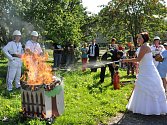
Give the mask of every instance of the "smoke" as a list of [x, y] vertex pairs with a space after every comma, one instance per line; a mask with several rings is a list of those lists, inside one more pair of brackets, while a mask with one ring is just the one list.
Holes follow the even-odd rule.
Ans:
[[[20, 30], [22, 34], [22, 40], [21, 40], [25, 45], [25, 41], [29, 39], [30, 35], [30, 34], [33, 30], [37, 30], [36, 29], [35, 25], [30, 22], [28, 22], [22, 19], [24, 18], [22, 17], [17, 14], [16, 13], [14, 5], [13, 4], [10, 8], [6, 9], [6, 6], [1, 5], [2, 7], [2, 9], [0, 11], [0, 29], [4, 29], [4, 31], [1, 31], [0, 37], [4, 37], [4, 35], [6, 39], [7, 37], [7, 40], [1, 40], [4, 41], [8, 41], [12, 40], [12, 35], [13, 31], [18, 30]], [[42, 27], [40, 27], [40, 31], [44, 31]]]
[[87, 68], [98, 68], [105, 67], [105, 66], [113, 64], [114, 66], [117, 62], [118, 63], [120, 67], [121, 63], [121, 61], [119, 60], [117, 61], [109, 61], [111, 62], [107, 61], [96, 62], [92, 62], [88, 63]]

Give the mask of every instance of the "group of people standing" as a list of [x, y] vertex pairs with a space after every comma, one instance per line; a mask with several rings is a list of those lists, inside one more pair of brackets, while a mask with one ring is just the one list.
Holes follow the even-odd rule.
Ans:
[[[102, 55], [101, 60], [105, 62], [106, 61], [114, 61], [121, 60], [122, 63], [131, 62], [139, 62], [139, 72], [136, 79], [135, 86], [126, 109], [128, 109], [134, 113], [138, 113], [146, 115], [159, 115], [167, 113], [167, 103], [165, 91], [166, 90], [167, 58], [167, 43], [164, 43], [164, 47], [159, 44], [160, 37], [154, 37], [154, 45], [150, 46], [148, 43], [149, 39], [149, 35], [147, 32], [143, 32], [138, 35], [137, 40], [140, 47], [136, 50], [137, 58], [132, 57], [128, 59], [121, 59], [123, 55], [123, 52], [119, 50], [115, 44], [115, 39], [112, 39], [109, 47], [107, 51]], [[7, 46], [4, 46], [3, 51], [8, 59], [8, 64], [7, 79], [7, 90], [12, 92], [13, 86], [12, 84], [15, 79], [15, 87], [20, 89], [20, 84], [21, 70], [22, 64], [21, 57], [23, 53], [37, 53], [40, 57], [43, 53], [42, 49], [37, 41], [39, 34], [35, 31], [31, 31], [31, 39], [26, 42], [25, 48], [23, 48], [21, 41], [20, 43], [21, 37], [21, 33], [18, 29], [13, 32], [13, 41], [8, 42]], [[89, 63], [95, 64], [99, 56], [99, 47], [95, 40], [94, 39], [87, 49], [86, 42], [81, 50], [82, 54], [82, 61], [83, 65], [82, 70], [85, 71], [86, 67], [87, 60], [89, 57]], [[63, 48], [59, 45], [54, 45], [54, 51], [56, 51], [54, 66], [57, 67], [59, 66], [62, 55]], [[109, 64], [102, 67], [101, 66], [100, 81], [103, 82], [104, 80], [105, 72], [107, 65], [111, 73], [111, 78], [113, 74], [114, 65]], [[67, 58], [73, 58], [69, 55], [72, 54], [75, 46], [71, 46], [67, 46], [67, 50], [69, 50]], [[157, 53], [161, 55], [164, 61], [158, 63], [154, 59]], [[90, 72], [96, 72], [98, 68], [92, 67]], [[66, 63], [69, 64], [70, 59], [68, 59]]]
[[96, 64], [96, 63], [99, 57], [99, 50], [100, 52], [99, 47], [99, 45], [97, 44], [95, 39], [94, 38], [91, 42], [91, 43], [87, 48], [87, 43], [84, 43], [82, 48], [81, 49], [82, 55], [81, 53], [82, 67], [82, 71], [86, 71], [88, 59], [89, 59], [89, 61], [91, 72], [96, 72], [97, 70], [97, 68], [93, 66]]
[[13, 40], [9, 42], [8, 42], [6, 46], [4, 46], [2, 50], [8, 59], [8, 68], [6, 80], [7, 84], [7, 89], [9, 92], [13, 90], [13, 81], [15, 82], [15, 86], [16, 88], [20, 88], [20, 81], [21, 73], [22, 63], [22, 59], [21, 61], [22, 54], [27, 53], [35, 53], [39, 55], [42, 55], [43, 53], [42, 49], [39, 43], [37, 42], [38, 38], [39, 35], [37, 31], [32, 31], [31, 34], [31, 39], [26, 42], [25, 49], [23, 46], [21, 42], [20, 43], [22, 33], [18, 30], [15, 30], [13, 33]]
[[[100, 59], [102, 63], [102, 65], [96, 66], [98, 58], [99, 58], [99, 48], [98, 44], [97, 44], [95, 39], [92, 40], [91, 44], [87, 47], [85, 42], [82, 49], [81, 47], [82, 55], [82, 71], [85, 71], [86, 69], [86, 64], [89, 58], [89, 67], [91, 70], [91, 72], [96, 72], [98, 67], [99, 69], [100, 67], [100, 81], [98, 82], [103, 83], [104, 81], [106, 68], [108, 67], [111, 75], [111, 83], [113, 83], [113, 76], [116, 68], [116, 70], [118, 70], [116, 64], [119, 64], [119, 62], [115, 62], [119, 60], [120, 60], [123, 55], [123, 53], [122, 51], [118, 49], [117, 45], [115, 44], [116, 40], [117, 39], [113, 38], [111, 40], [111, 44], [108, 45], [106, 52], [102, 55]], [[115, 63], [110, 63], [113, 62]]]
[[53, 51], [53, 55], [54, 61], [53, 68], [56, 70], [60, 69], [64, 64], [64, 67], [68, 69], [72, 67], [74, 63], [75, 59], [75, 50], [76, 46], [75, 48], [74, 44], [69, 43], [64, 46], [60, 45], [62, 44], [57, 43], [53, 43], [53, 48], [52, 46]]
[[[160, 39], [158, 36], [154, 37], [154, 41], [153, 45], [150, 46], [148, 42], [150, 38], [149, 39], [149, 35], [147, 32], [143, 32], [138, 35], [137, 39], [137, 43], [139, 46], [137, 50], [133, 49], [135, 48], [129, 48], [134, 52], [129, 54], [130, 58], [126, 59], [121, 59], [124, 53], [120, 53], [118, 46], [115, 43], [115, 39], [112, 39], [110, 44], [108, 48], [109, 51], [105, 52], [101, 57], [101, 61], [108, 61], [108, 57], [112, 59], [110, 61], [120, 60], [122, 64], [123, 63], [138, 63], [139, 67], [139, 69], [136, 80], [134, 89], [131, 96], [128, 104], [127, 105], [127, 109], [133, 112], [133, 113], [137, 113], [145, 115], [157, 115], [166, 114], [167, 112], [167, 103], [165, 91], [166, 91], [166, 87], [167, 81], [166, 83], [167, 65], [167, 42], [162, 45], [160, 43]], [[81, 49], [83, 54], [82, 58], [83, 66], [83, 71], [85, 71], [85, 57], [89, 58], [89, 63], [91, 63], [91, 61], [95, 64], [99, 55], [99, 49], [98, 45], [93, 41], [92, 40], [92, 44], [86, 49], [86, 45]], [[109, 64], [101, 68], [100, 76], [100, 80], [101, 84], [104, 80], [106, 66], [108, 66], [111, 73], [111, 79], [113, 75], [113, 65]], [[155, 59], [157, 55], [157, 54], [161, 55], [163, 59], [163, 61], [159, 62]], [[91, 69], [91, 71], [97, 71], [95, 69]], [[86, 57], [85, 54], [89, 54]], [[95, 49], [98, 49], [98, 50], [95, 51]], [[118, 59], [113, 59], [116, 58]]]
[[[123, 47], [116, 44], [116, 39], [114, 38], [112, 38], [110, 42], [110, 44], [108, 44], [106, 51], [101, 57], [100, 59], [99, 55], [100, 49], [99, 50], [99, 45], [97, 44], [95, 39], [92, 40], [90, 46], [89, 44], [87, 48], [87, 43], [84, 43], [82, 49], [81, 47], [82, 57], [81, 55], [82, 59], [82, 71], [85, 71], [86, 69], [86, 65], [88, 61], [89, 58], [89, 63], [91, 71], [92, 72], [96, 72], [97, 70], [97, 68], [95, 66], [96, 63], [99, 58], [104, 64], [104, 60], [106, 64], [106, 61], [118, 61], [117, 56], [117, 52], [121, 53], [122, 56], [123, 52]], [[106, 54], [106, 52], [109, 53], [111, 54]], [[107, 59], [104, 59], [105, 58]]]

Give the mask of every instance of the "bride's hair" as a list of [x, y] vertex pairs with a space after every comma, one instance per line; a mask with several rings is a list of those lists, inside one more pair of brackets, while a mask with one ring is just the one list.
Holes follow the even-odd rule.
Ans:
[[148, 42], [149, 38], [149, 36], [148, 32], [144, 32], [140, 33], [140, 34], [144, 40], [144, 42], [142, 43]]

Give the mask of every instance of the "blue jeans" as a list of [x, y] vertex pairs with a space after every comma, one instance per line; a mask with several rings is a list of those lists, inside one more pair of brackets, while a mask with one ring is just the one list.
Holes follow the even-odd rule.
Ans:
[[53, 67], [55, 68], [60, 67], [62, 56], [62, 54], [55, 54], [54, 52], [54, 66]]

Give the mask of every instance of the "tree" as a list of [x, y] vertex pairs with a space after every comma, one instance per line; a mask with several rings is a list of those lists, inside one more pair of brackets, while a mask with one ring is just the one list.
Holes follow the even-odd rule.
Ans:
[[34, 2], [29, 4], [29, 6], [26, 12], [25, 13], [24, 20], [27, 20], [33, 24], [35, 24], [35, 27], [39, 30], [41, 31], [42, 35], [45, 35], [46, 39], [49, 39], [55, 42], [61, 42], [62, 44], [66, 44], [66, 42], [69, 42], [77, 44], [81, 39], [83, 35], [83, 34], [80, 28], [85, 22], [85, 14], [84, 9], [80, 3], [80, 0], [74, 0], [72, 1], [68, 0], [60, 1], [49, 0], [51, 1], [45, 0], [36, 0], [36, 5]]
[[77, 44], [81, 41], [84, 35], [84, 33], [81, 28], [86, 22], [85, 20], [87, 17], [85, 10], [80, 2], [80, 0], [72, 0], [74, 1], [68, 0], [20, 0], [22, 1], [14, 0], [2, 0], [0, 6], [0, 15], [2, 18], [0, 19], [0, 23], [1, 35], [2, 41], [8, 41], [9, 37], [14, 30], [17, 29], [21, 30], [23, 34], [23, 40], [25, 40], [32, 30], [36, 30], [40, 32], [42, 36], [45, 36], [45, 38], [53, 41], [54, 42], [61, 42], [61, 44], [66, 44], [66, 42], [69, 42]]
[[104, 33], [105, 33], [107, 37], [112, 37], [112, 36], [116, 37], [120, 39], [125, 39], [125, 36], [131, 35], [133, 38], [135, 46], [136, 44], [136, 34], [141, 32], [144, 31], [148, 31], [150, 34], [152, 36], [159, 32], [166, 30], [167, 28], [165, 24], [164, 18], [166, 17], [167, 13], [167, 9], [164, 4], [164, 0], [117, 0], [113, 0], [103, 9], [102, 9], [99, 15], [100, 19], [99, 20], [100, 30]]

